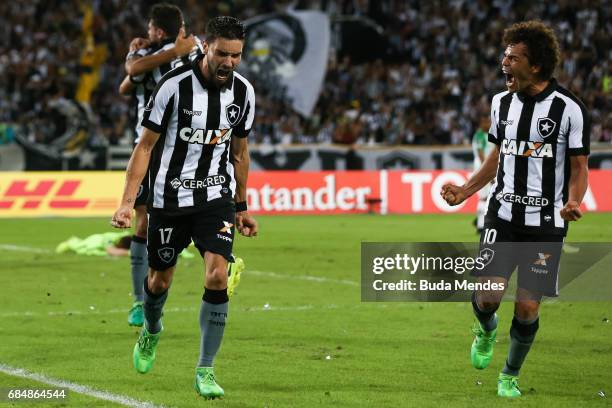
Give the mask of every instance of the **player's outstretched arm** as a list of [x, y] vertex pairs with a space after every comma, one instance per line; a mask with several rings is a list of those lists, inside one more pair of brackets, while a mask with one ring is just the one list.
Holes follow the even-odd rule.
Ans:
[[444, 184], [440, 193], [447, 203], [452, 206], [461, 204], [461, 203], [492, 181], [496, 174], [499, 162], [499, 146], [496, 145], [491, 152], [486, 158], [482, 165], [463, 186], [458, 186], [450, 184]]
[[139, 187], [146, 173], [149, 163], [152, 150], [160, 135], [149, 129], [145, 128], [138, 143], [135, 148], [128, 163], [126, 174], [126, 181], [120, 206], [112, 217], [111, 224], [117, 228], [129, 228], [131, 225], [132, 212]]
[[[250, 162], [247, 139], [246, 137], [232, 137], [231, 141], [232, 145], [232, 152], [236, 182], [236, 190], [235, 199], [236, 203], [246, 202], [247, 196], [246, 194], [248, 174]], [[246, 211], [240, 211], [240, 208], [237, 208], [236, 219], [236, 228], [243, 236], [250, 237], [256, 236], [258, 231], [258, 225], [256, 220]]]
[[134, 57], [126, 59], [125, 68], [128, 75], [135, 76], [151, 71], [157, 67], [170, 62], [175, 59], [183, 56], [189, 54], [196, 45], [196, 40], [193, 35], [185, 36], [184, 28], [182, 28], [176, 38], [174, 47], [156, 54], [144, 56], [140, 57], [136, 55]]
[[562, 218], [567, 221], [575, 221], [582, 217], [582, 212], [580, 209], [580, 205], [586, 193], [588, 185], [588, 156], [584, 155], [577, 156], [570, 156], [571, 174], [569, 184], [569, 193], [568, 200], [560, 212]]

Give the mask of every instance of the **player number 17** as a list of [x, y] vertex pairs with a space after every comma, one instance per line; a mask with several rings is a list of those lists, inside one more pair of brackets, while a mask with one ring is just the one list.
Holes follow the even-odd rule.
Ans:
[[160, 228], [159, 230], [161, 237], [161, 244], [165, 244], [169, 243], [173, 228]]

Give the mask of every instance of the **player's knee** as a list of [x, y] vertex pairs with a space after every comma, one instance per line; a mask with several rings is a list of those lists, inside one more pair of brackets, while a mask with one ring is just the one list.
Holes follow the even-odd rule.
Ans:
[[148, 278], [148, 287], [150, 292], [154, 294], [159, 294], [167, 291], [170, 286], [171, 280], [169, 276], [165, 276], [161, 274], [157, 273], [158, 274], [154, 274]]
[[206, 280], [206, 288], [218, 290], [223, 289], [227, 287], [227, 272], [226, 268], [225, 268], [220, 265], [212, 267], [207, 273]]
[[538, 316], [539, 310], [539, 302], [535, 301], [522, 301], [515, 304], [515, 317], [520, 320], [525, 321], [533, 320]]
[[495, 300], [487, 299], [489, 300], [482, 300], [478, 302], [478, 306], [481, 311], [490, 313], [495, 311], [499, 308], [500, 302]]

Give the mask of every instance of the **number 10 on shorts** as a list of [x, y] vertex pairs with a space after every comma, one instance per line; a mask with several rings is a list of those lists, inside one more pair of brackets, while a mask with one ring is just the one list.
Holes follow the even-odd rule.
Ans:
[[159, 230], [161, 237], [161, 244], [167, 244], [169, 243], [173, 228], [160, 228]]

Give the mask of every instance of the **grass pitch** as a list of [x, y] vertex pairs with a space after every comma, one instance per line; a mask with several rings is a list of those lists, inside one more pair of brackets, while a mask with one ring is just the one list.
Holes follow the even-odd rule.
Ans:
[[[472, 368], [469, 361], [473, 317], [469, 303], [361, 303], [359, 285], [360, 241], [477, 241], [469, 216], [391, 216], [259, 217], [261, 232], [256, 239], [237, 238], [235, 253], [245, 259], [247, 267], [236, 296], [232, 300], [223, 346], [216, 361], [216, 375], [226, 391], [225, 400], [205, 402], [196, 395], [192, 385], [199, 347], [198, 313], [203, 289], [201, 260], [180, 260], [165, 311], [163, 332], [154, 369], [144, 376], [134, 372], [130, 356], [139, 331], [127, 326], [127, 310], [131, 306], [129, 260], [53, 254], [54, 247], [72, 235], [83, 236], [108, 230], [108, 219], [62, 219], [0, 220], [1, 295], [0, 300], [0, 363], [159, 405], [179, 407], [199, 407], [207, 404], [223, 407], [393, 407], [486, 406], [493, 405], [574, 407], [579, 406], [606, 406], [611, 399], [599, 396], [599, 391], [612, 395], [612, 322], [612, 302], [544, 303], [541, 313], [540, 331], [521, 373], [520, 385], [525, 395], [518, 401], [503, 401], [496, 397], [496, 379], [506, 356], [512, 304], [501, 305], [499, 340], [491, 366], [482, 372]], [[587, 214], [584, 219], [572, 225], [568, 241], [612, 241], [612, 214]], [[65, 403], [35, 403], [36, 407], [58, 406], [101, 407], [120, 405], [72, 392]], [[0, 388], [50, 388], [43, 384], [0, 373]], [[21, 247], [37, 248], [37, 253]]]

